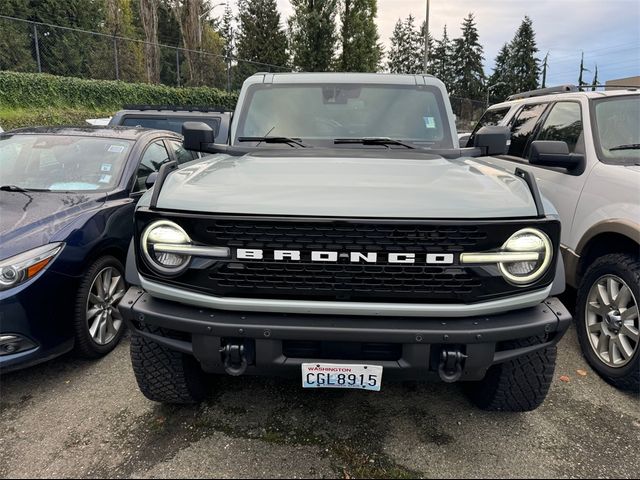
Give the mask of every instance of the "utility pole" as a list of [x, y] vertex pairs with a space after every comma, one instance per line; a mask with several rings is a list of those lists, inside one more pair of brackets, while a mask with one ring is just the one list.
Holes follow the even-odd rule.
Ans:
[[424, 73], [427, 73], [429, 58], [429, 24], [430, 4], [430, 0], [426, 0], [426, 14], [424, 38], [425, 47], [424, 52]]

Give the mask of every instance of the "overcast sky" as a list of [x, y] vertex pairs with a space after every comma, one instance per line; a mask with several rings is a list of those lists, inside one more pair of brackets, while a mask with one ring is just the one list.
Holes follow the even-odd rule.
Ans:
[[[533, 21], [541, 59], [549, 50], [550, 65], [547, 84], [577, 83], [581, 51], [585, 52], [585, 66], [592, 71], [598, 65], [600, 81], [636, 75], [640, 75], [640, 0], [431, 0], [430, 30], [437, 39], [441, 36], [443, 25], [447, 25], [450, 38], [459, 35], [462, 19], [471, 11], [476, 17], [481, 43], [485, 48], [485, 62], [487, 73], [491, 72], [495, 57], [502, 44], [511, 40], [524, 15], [528, 15]], [[382, 42], [387, 46], [396, 20], [411, 13], [420, 21], [424, 21], [426, 0], [378, 0], [378, 26]], [[281, 14], [285, 19], [293, 12], [288, 0], [277, 0]], [[592, 73], [586, 73], [586, 81], [592, 81]]]

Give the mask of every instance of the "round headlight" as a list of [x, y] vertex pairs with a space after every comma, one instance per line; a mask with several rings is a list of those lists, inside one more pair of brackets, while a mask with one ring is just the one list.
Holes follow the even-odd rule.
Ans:
[[144, 230], [141, 240], [141, 248], [145, 258], [150, 267], [160, 273], [167, 275], [175, 275], [180, 273], [188, 267], [191, 257], [187, 255], [163, 251], [162, 246], [191, 245], [191, 240], [187, 233], [177, 224], [171, 221], [161, 220], [153, 223]]
[[498, 264], [501, 273], [506, 280], [513, 284], [520, 285], [530, 284], [541, 278], [547, 271], [551, 263], [553, 256], [553, 251], [552, 244], [548, 236], [543, 232], [537, 229], [531, 228], [526, 228], [519, 231], [512, 235], [503, 246], [502, 250], [506, 252], [529, 253], [537, 253], [539, 257], [535, 260], [530, 260], [514, 262], [506, 262]]

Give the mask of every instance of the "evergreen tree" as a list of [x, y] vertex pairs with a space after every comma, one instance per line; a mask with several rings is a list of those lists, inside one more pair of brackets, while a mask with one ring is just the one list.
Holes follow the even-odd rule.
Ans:
[[[89, 76], [93, 78], [118, 79], [131, 82], [141, 82], [145, 80], [144, 48], [141, 43], [119, 39], [114, 37], [135, 38], [137, 35], [136, 28], [133, 22], [133, 8], [131, 0], [105, 0], [105, 22], [100, 31], [115, 38], [104, 41], [97, 44], [89, 60]], [[115, 61], [117, 55], [117, 66]]]
[[599, 81], [598, 76], [598, 68], [596, 63], [594, 77], [592, 82], [593, 88], [592, 86], [592, 91], [596, 91], [596, 84], [597, 86]]
[[223, 18], [222, 25], [220, 33], [225, 43], [223, 54], [228, 59], [234, 56], [235, 52], [235, 32], [233, 28], [233, 13], [229, 3], [227, 3], [225, 7]]
[[[0, 70], [7, 70], [31, 72], [37, 71], [37, 67], [36, 62], [32, 56], [32, 34], [33, 30], [31, 26], [27, 24], [15, 22], [10, 20], [0, 19], [0, 27], [2, 31], [0, 35]], [[0, 15], [10, 16], [20, 18], [28, 18], [30, 9], [28, 0], [2, 0], [0, 3]]]
[[[107, 44], [113, 47], [113, 42], [110, 38], [99, 37], [86, 33], [43, 26], [38, 26], [42, 66], [43, 72], [59, 75], [89, 77], [94, 53], [101, 46], [106, 48]], [[56, 25], [92, 31], [100, 31], [105, 24], [105, 0], [31, 0], [30, 20]], [[113, 55], [110, 61], [113, 73]], [[114, 78], [112, 72], [110, 78]]]
[[399, 19], [396, 24], [391, 41], [391, 47], [388, 54], [387, 68], [392, 73], [406, 73], [413, 74], [422, 72], [423, 66], [422, 56], [424, 51], [423, 41], [414, 24], [415, 20], [411, 14], [403, 21]]
[[[288, 61], [286, 33], [281, 25], [280, 16], [277, 7], [276, 0], [239, 0], [239, 27], [236, 44], [238, 63], [238, 74], [236, 80], [242, 82], [245, 78], [258, 71], [272, 70], [274, 68], [265, 64], [278, 66], [274, 70], [278, 71], [287, 65]], [[242, 61], [260, 62], [254, 64]]]
[[531, 19], [527, 16], [525, 16], [512, 41], [509, 47], [510, 52], [509, 57], [509, 69], [512, 75], [510, 84], [513, 92], [520, 92], [538, 89], [538, 79], [540, 71], [539, 64], [539, 60], [535, 57], [538, 51]]
[[290, 0], [295, 12], [289, 20], [290, 46], [292, 54], [292, 61], [294, 68], [303, 71], [328, 71], [333, 63], [337, 39], [336, 26], [336, 14], [337, 0]]
[[342, 0], [342, 6], [340, 14], [342, 20], [341, 33], [341, 43], [342, 51], [337, 63], [338, 69], [347, 72], [374, 72], [378, 70], [383, 52], [382, 46], [379, 42], [379, 37], [375, 20], [377, 13], [377, 0]]
[[449, 38], [446, 25], [444, 27], [442, 38], [436, 41], [430, 57], [432, 71], [431, 73], [445, 83], [447, 89], [451, 92], [453, 85], [454, 72], [453, 51], [453, 46], [451, 41]]
[[487, 82], [487, 87], [489, 90], [489, 98], [490, 103], [494, 103], [502, 101], [515, 91], [512, 85], [513, 79], [513, 74], [511, 68], [510, 44], [505, 43], [499, 52], [495, 60], [494, 70]]
[[475, 22], [474, 15], [470, 13], [464, 20], [462, 26], [462, 33], [461, 37], [454, 40], [453, 54], [454, 60], [454, 74], [452, 94], [459, 97], [477, 100], [483, 99], [485, 86], [484, 88], [485, 75], [483, 68], [483, 49], [479, 42], [479, 36]]

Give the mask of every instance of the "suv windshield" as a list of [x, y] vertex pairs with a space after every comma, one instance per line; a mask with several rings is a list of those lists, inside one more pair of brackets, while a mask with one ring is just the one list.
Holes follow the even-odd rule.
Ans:
[[448, 119], [441, 93], [437, 87], [402, 85], [336, 84], [330, 85], [302, 84], [276, 85], [254, 85], [248, 89], [246, 101], [238, 119], [238, 129], [236, 133], [236, 140], [241, 137], [284, 137], [300, 139], [308, 144], [323, 145], [333, 144], [333, 140], [338, 139], [381, 137], [414, 142], [428, 146], [451, 148], [452, 143]]
[[4, 135], [0, 136], [0, 186], [10, 186], [15, 189], [59, 191], [101, 191], [113, 189], [119, 179], [133, 142], [119, 139], [56, 135]]
[[626, 96], [612, 97], [595, 100], [594, 117], [595, 142], [599, 159], [605, 163], [628, 164], [640, 164], [640, 95]]

